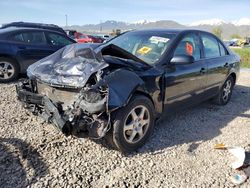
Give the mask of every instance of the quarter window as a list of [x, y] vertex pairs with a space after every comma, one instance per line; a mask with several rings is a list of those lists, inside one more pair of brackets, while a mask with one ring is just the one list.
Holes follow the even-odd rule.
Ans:
[[223, 56], [227, 55], [227, 51], [226, 51], [224, 46], [220, 43], [219, 42], [220, 52], [221, 56]]
[[189, 55], [193, 56], [195, 60], [199, 60], [201, 57], [201, 50], [200, 46], [199, 37], [195, 34], [188, 34], [181, 40], [176, 49], [174, 55]]
[[64, 46], [70, 44], [72, 44], [72, 42], [64, 37], [60, 35], [52, 33], [49, 33], [48, 36], [49, 43], [55, 46]]
[[203, 45], [204, 46], [205, 56], [206, 58], [210, 58], [219, 57], [220, 55], [220, 51], [217, 39], [209, 35], [202, 34], [201, 36]]

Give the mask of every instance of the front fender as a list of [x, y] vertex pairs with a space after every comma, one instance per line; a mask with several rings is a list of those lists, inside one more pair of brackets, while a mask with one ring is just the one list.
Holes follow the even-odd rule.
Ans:
[[106, 76], [102, 85], [106, 85], [108, 88], [108, 94], [107, 109], [108, 111], [112, 111], [116, 109], [126, 105], [130, 98], [130, 97], [138, 87], [143, 88], [144, 88], [144, 81], [135, 73], [131, 71], [123, 69], [119, 69], [115, 71]]

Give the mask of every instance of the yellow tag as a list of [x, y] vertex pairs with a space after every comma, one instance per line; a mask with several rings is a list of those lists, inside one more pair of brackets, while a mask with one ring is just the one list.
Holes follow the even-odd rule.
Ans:
[[220, 143], [216, 144], [215, 143], [214, 149], [226, 149], [227, 148], [224, 144]]
[[141, 48], [137, 51], [137, 52], [141, 54], [146, 54], [152, 50], [153, 49], [145, 46]]

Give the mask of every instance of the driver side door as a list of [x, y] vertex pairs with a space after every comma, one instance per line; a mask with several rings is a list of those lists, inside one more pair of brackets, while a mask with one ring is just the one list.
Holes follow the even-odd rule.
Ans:
[[165, 90], [164, 109], [168, 111], [169, 109], [172, 111], [176, 108], [184, 107], [189, 106], [202, 100], [202, 94], [204, 93], [204, 89], [206, 85], [207, 79], [207, 66], [205, 62], [202, 58], [203, 55], [201, 45], [201, 41], [199, 37], [198, 33], [193, 33], [193, 32], [184, 35], [179, 41], [173, 53], [173, 57], [177, 55], [188, 55], [194, 57], [194, 62], [190, 63], [182, 63], [174, 64], [170, 63], [170, 64], [166, 69], [164, 77], [165, 81]]

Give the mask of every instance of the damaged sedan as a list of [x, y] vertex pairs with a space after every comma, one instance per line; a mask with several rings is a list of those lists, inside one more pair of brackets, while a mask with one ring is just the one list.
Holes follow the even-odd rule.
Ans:
[[66, 46], [55, 53], [31, 65], [27, 71], [28, 79], [21, 82], [16, 86], [18, 98], [26, 108], [54, 125], [66, 135], [79, 135], [84, 134], [94, 139], [106, 138], [109, 144], [124, 152], [132, 151], [142, 146], [153, 131], [155, 121], [165, 113], [171, 112], [184, 107], [199, 103], [205, 100], [211, 99], [221, 106], [228, 103], [231, 97], [233, 88], [238, 77], [240, 59], [215, 36], [207, 32], [195, 30], [181, 30], [153, 29], [146, 30], [131, 31], [123, 34], [102, 45], [90, 44], [74, 44]]

